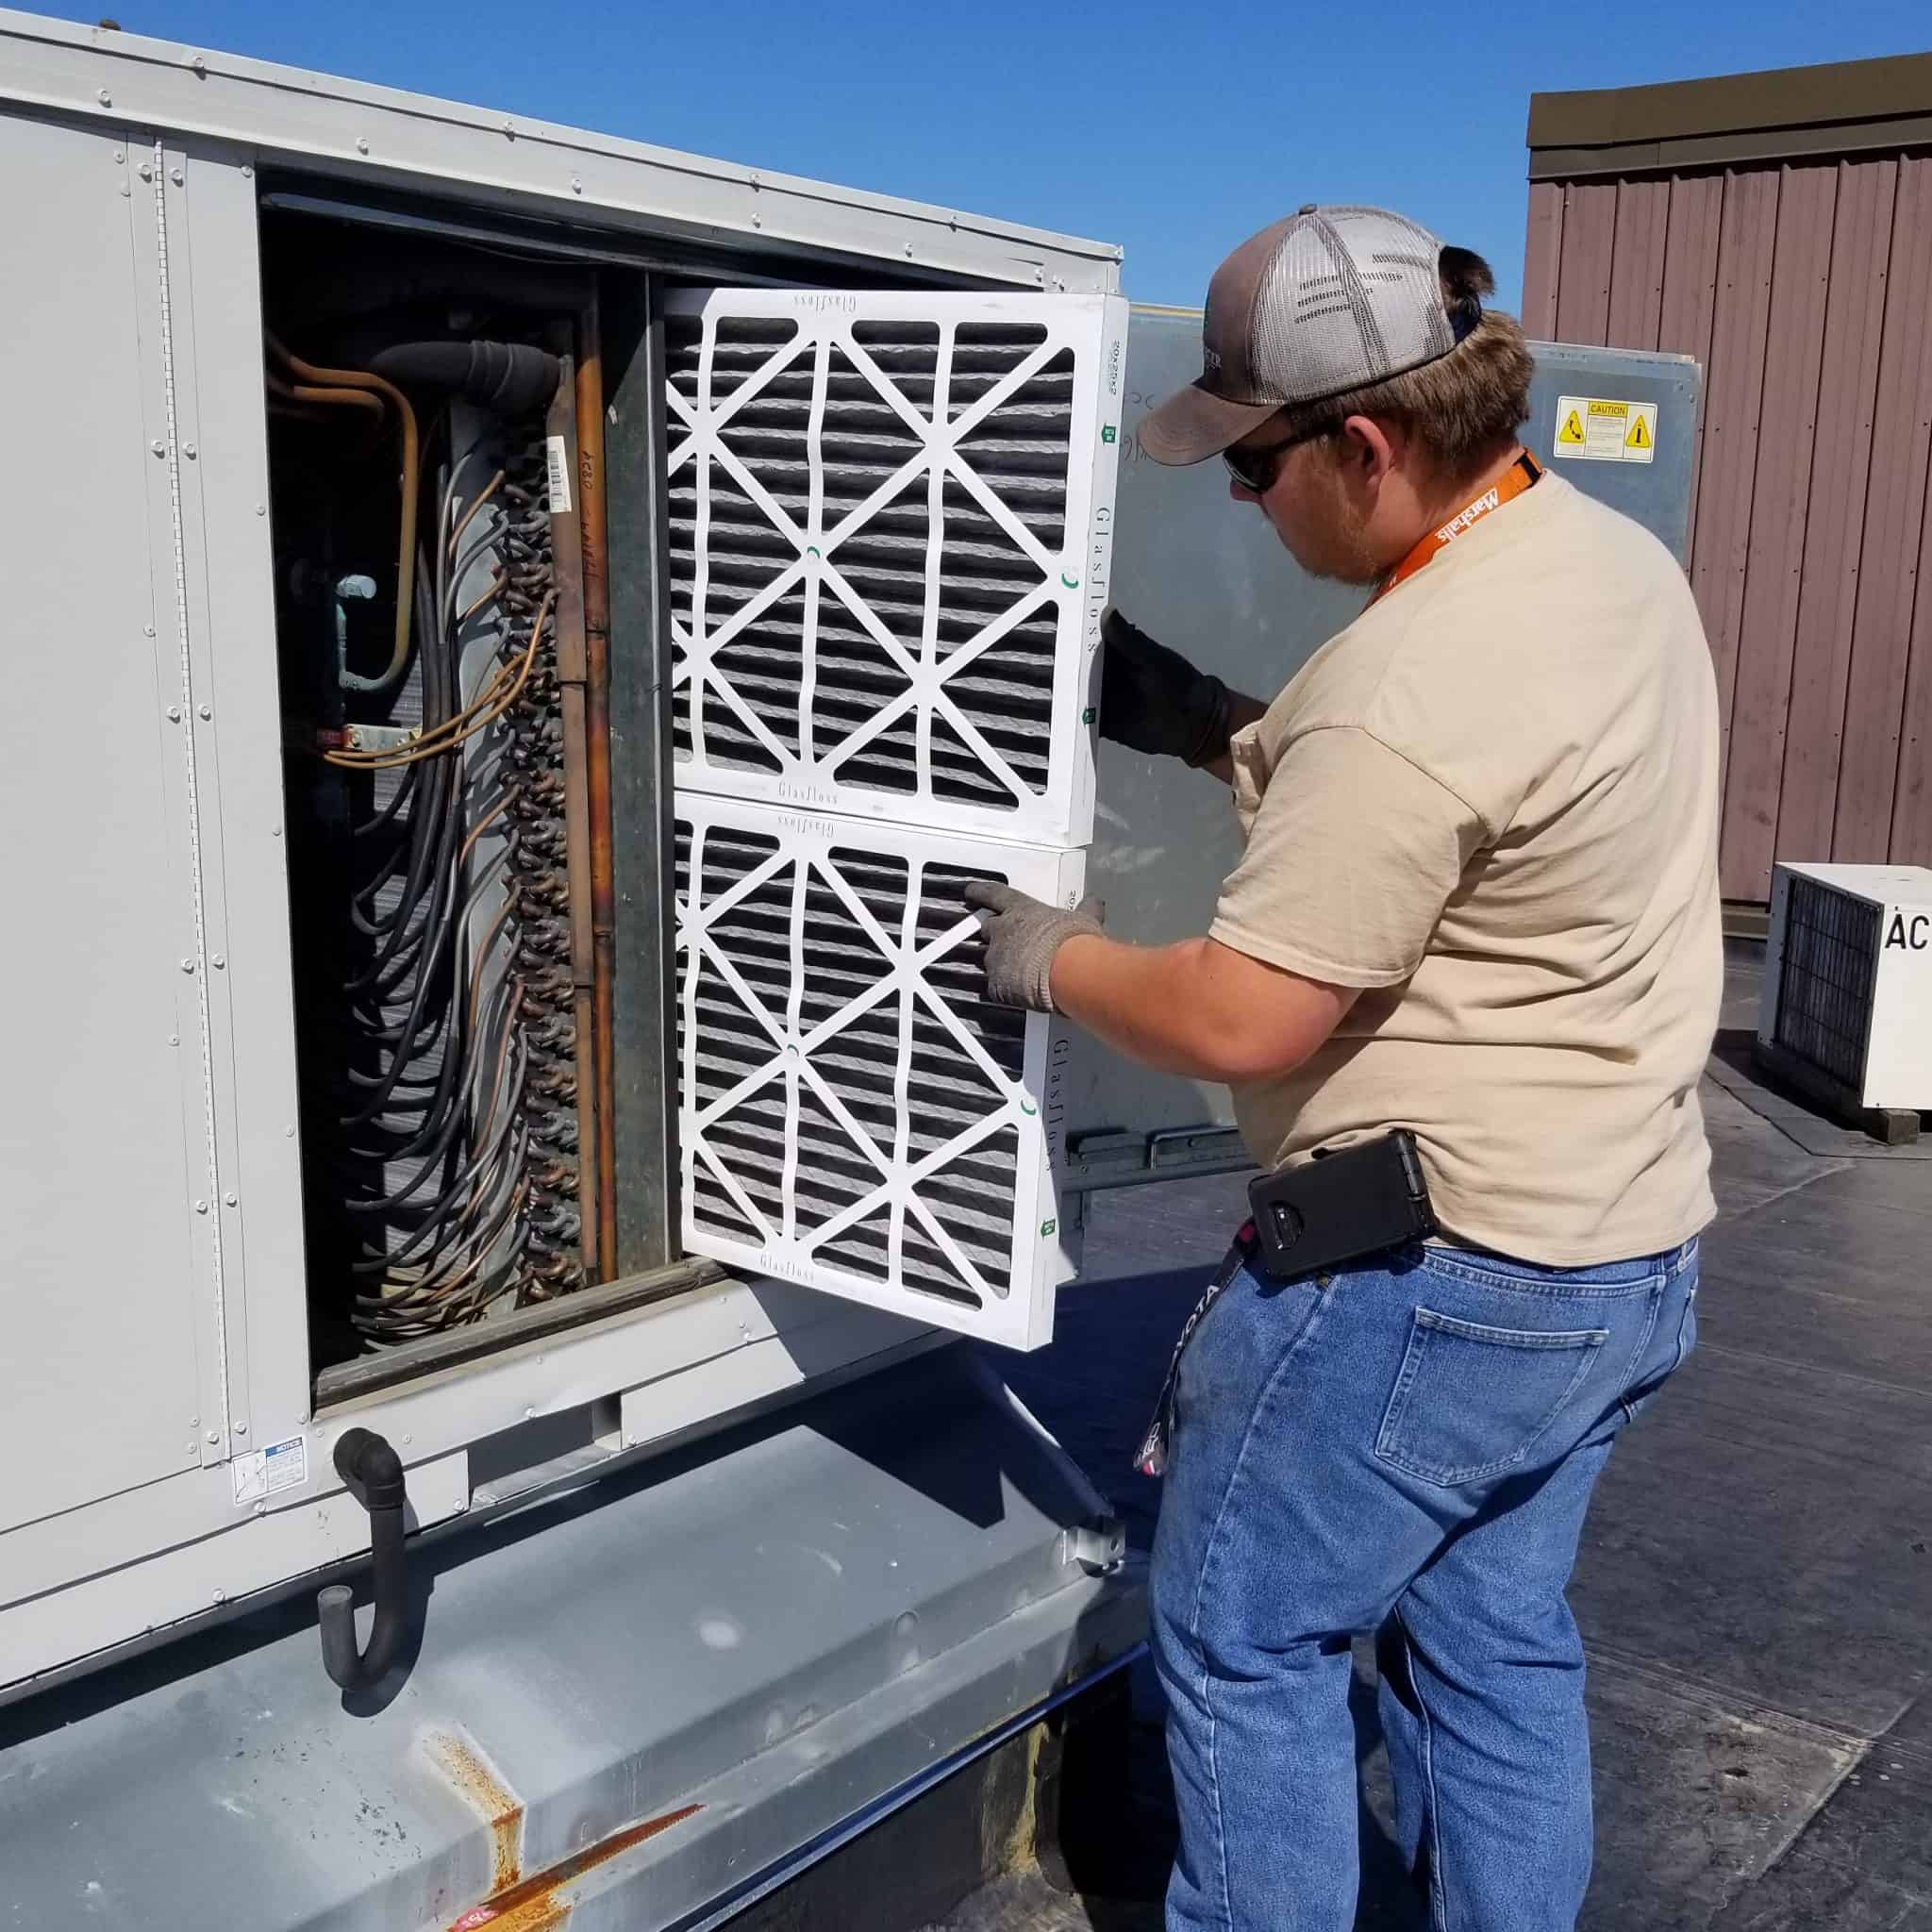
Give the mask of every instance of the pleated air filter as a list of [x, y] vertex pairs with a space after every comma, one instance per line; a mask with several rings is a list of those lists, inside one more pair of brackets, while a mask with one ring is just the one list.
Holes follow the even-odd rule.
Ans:
[[1108, 593], [1125, 305], [1113, 298], [730, 291], [674, 294], [667, 316], [667, 446], [676, 782], [682, 1233], [689, 1250], [1021, 1348], [1046, 1341], [1065, 1255], [1054, 1179], [1067, 1039], [1043, 1019], [986, 1002], [982, 941], [961, 894], [972, 879], [1003, 879], [1051, 902], [1076, 903], [1091, 825], [1099, 620]]
[[1041, 1018], [984, 1001], [983, 941], [961, 895], [972, 879], [1003, 879], [1058, 904], [1078, 901], [1081, 853], [968, 841], [878, 824], [798, 815], [686, 791], [675, 806], [682, 1182], [686, 1243], [694, 1251], [1016, 1346], [1035, 1347], [1051, 1337], [1052, 1291], [1063, 1271], [1054, 1184], [1066, 1041]]
[[1105, 602], [1126, 308], [1118, 298], [721, 290], [671, 295], [666, 338], [675, 753], [682, 781], [740, 796], [1058, 845], [1082, 844], [1091, 837], [1099, 614]]

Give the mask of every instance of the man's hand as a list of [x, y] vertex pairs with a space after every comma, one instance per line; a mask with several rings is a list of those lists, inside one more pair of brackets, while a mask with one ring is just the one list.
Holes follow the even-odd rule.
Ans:
[[1064, 910], [1040, 901], [1007, 884], [975, 883], [967, 885], [963, 897], [974, 908], [987, 939], [986, 968], [990, 998], [995, 1002], [1048, 1013], [1055, 1010], [1049, 987], [1054, 953], [1070, 937], [1102, 934], [1105, 908], [1098, 898], [1090, 898], [1074, 910]]
[[1143, 753], [1175, 757], [1199, 769], [1225, 757], [1233, 721], [1234, 695], [1221, 678], [1199, 671], [1179, 654], [1158, 643], [1110, 608], [1103, 614], [1102, 634], [1105, 650], [1099, 725], [1102, 736]]

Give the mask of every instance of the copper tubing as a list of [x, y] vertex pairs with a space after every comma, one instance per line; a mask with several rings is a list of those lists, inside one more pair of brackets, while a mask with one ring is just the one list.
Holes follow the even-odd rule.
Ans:
[[591, 994], [596, 1134], [597, 1271], [593, 1279], [611, 1278], [617, 1266], [614, 1033], [615, 901], [609, 740], [609, 647], [603, 391], [598, 296], [593, 283], [579, 312], [576, 404], [586, 661], [586, 723], [593, 966]]
[[419, 487], [419, 441], [415, 414], [403, 391], [380, 376], [366, 372], [318, 367], [294, 357], [272, 333], [264, 337], [271, 353], [303, 382], [322, 388], [363, 391], [390, 402], [398, 413], [401, 440], [402, 492], [395, 628], [391, 660], [375, 687], [381, 690], [400, 678], [409, 655], [415, 578], [415, 538]]
[[368, 411], [380, 419], [385, 411], [379, 396], [358, 390], [287, 384], [272, 374], [265, 376], [267, 389], [272, 394], [303, 403], [349, 407]]

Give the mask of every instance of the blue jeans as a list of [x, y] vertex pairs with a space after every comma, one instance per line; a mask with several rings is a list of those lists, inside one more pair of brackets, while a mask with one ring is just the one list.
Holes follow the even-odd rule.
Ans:
[[1345, 1932], [1354, 1924], [1358, 1871], [1356, 1741], [1348, 1706], [1353, 1636], [1379, 1633], [1381, 1718], [1393, 1772], [1399, 1846], [1439, 1932], [1561, 1932], [1574, 1924], [1591, 1867], [1591, 1774], [1580, 1640], [1564, 1595], [1589, 1499], [1619, 1429], [1669, 1377], [1694, 1343], [1697, 1244], [1657, 1257], [1566, 1272], [1460, 1249], [1414, 1247], [1329, 1274], [1279, 1284], [1242, 1265], [1183, 1355], [1153, 1567], [1154, 1655], [1170, 1707], [1169, 1743], [1182, 1837], [1166, 1908], [1170, 1932]]

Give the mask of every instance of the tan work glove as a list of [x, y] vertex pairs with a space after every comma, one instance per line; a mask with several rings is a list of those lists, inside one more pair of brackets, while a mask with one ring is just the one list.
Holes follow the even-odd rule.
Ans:
[[1099, 898], [1089, 898], [1073, 911], [1053, 907], [1004, 883], [973, 883], [966, 886], [963, 897], [975, 909], [987, 942], [985, 964], [990, 1000], [1046, 1013], [1056, 1010], [1049, 989], [1052, 960], [1059, 946], [1074, 936], [1102, 935], [1106, 908]]

